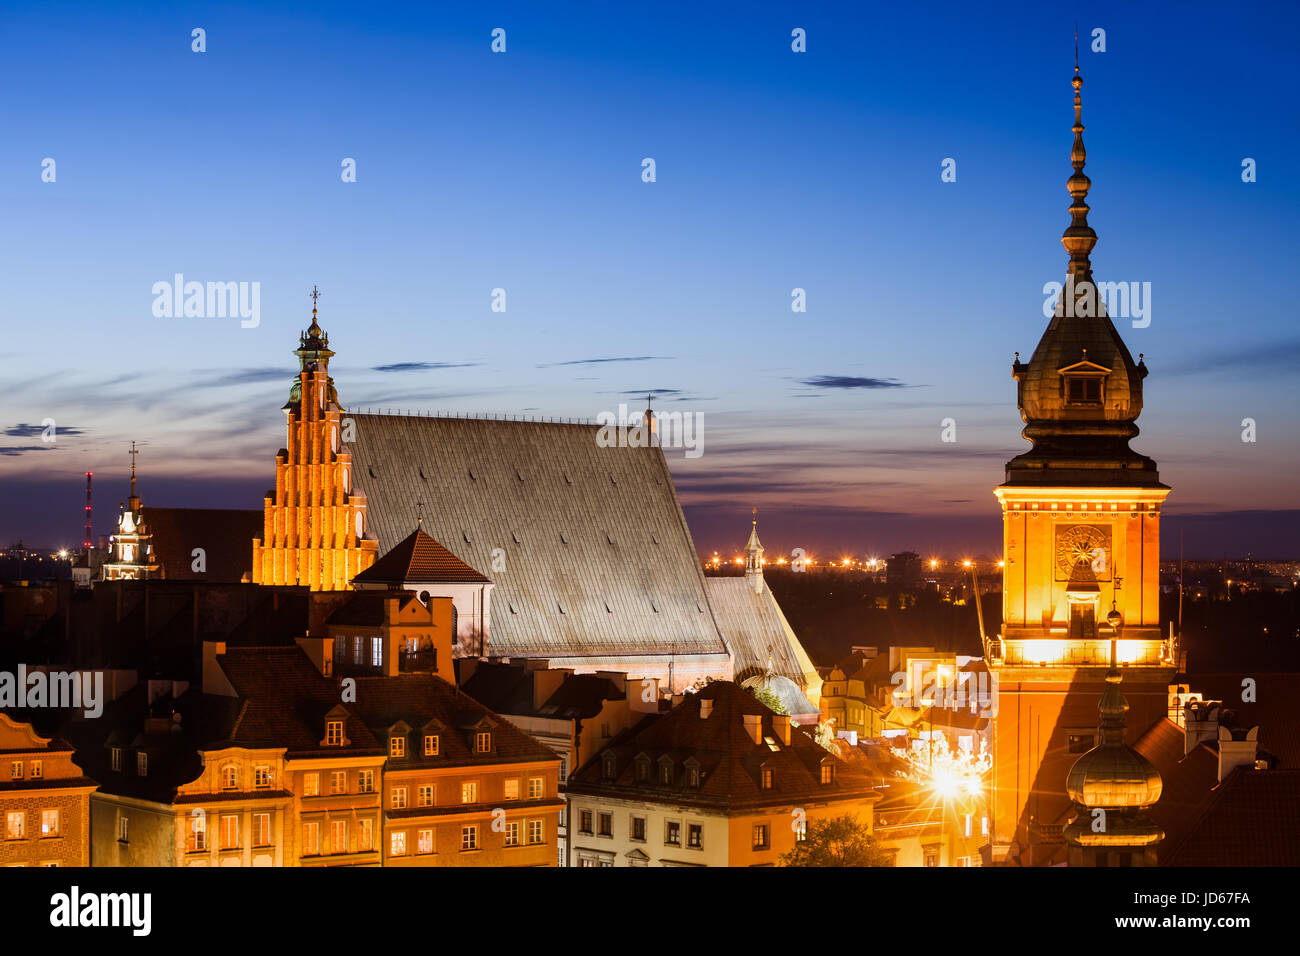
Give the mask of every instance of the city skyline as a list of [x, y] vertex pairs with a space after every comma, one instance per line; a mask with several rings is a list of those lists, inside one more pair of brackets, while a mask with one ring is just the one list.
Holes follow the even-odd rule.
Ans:
[[[319, 283], [321, 320], [338, 354], [333, 371], [344, 407], [591, 418], [624, 405], [703, 414], [704, 454], [665, 450], [700, 552], [741, 545], [754, 506], [772, 548], [995, 553], [1000, 541], [993, 489], [1007, 460], [1023, 450], [1010, 356], [1031, 353], [1044, 327], [1042, 285], [1064, 280], [1072, 11], [1055, 4], [1028, 14], [979, 14], [978, 49], [967, 11], [919, 28], [908, 11], [812, 17], [764, 7], [740, 25], [694, 10], [687, 30], [639, 13], [605, 12], [543, 22], [523, 9], [359, 18], [233, 11], [206, 24], [207, 51], [191, 53], [188, 24], [145, 17], [126, 30], [102, 12], [87, 15], [103, 29], [70, 39], [30, 16], [21, 50], [1, 41], [12, 70], [55, 61], [45, 86], [59, 111], [39, 101], [11, 106], [12, 148], [0, 159], [14, 226], [4, 237], [8, 279], [0, 486], [26, 506], [0, 518], [0, 537], [51, 547], [79, 543], [85, 470], [96, 472], [96, 532], [107, 533], [127, 485], [129, 441], [140, 442], [141, 495], [148, 506], [259, 508], [272, 478], [297, 335], [310, 321], [308, 290]], [[1158, 460], [1171, 494], [1162, 541], [1165, 556], [1228, 556], [1283, 557], [1300, 526], [1289, 479], [1300, 456], [1286, 425], [1296, 402], [1285, 377], [1299, 348], [1271, 277], [1284, 275], [1296, 187], [1279, 174], [1297, 136], [1270, 118], [1285, 109], [1286, 24], [1235, 20], [1215, 26], [1214, 57], [1186, 64], [1206, 21], [1132, 10], [1079, 24], [1098, 280], [1152, 284], [1150, 325], [1115, 324], [1151, 369], [1137, 450]], [[156, 317], [156, 283], [259, 282], [259, 320]], [[493, 55], [490, 31], [508, 29], [507, 52]], [[790, 50], [792, 27], [807, 30], [807, 53]], [[1242, 158], [1257, 161], [1258, 182], [1242, 182]], [[806, 290], [807, 313], [790, 312], [794, 288]], [[56, 160], [56, 181], [41, 182], [42, 158]], [[1257, 442], [1241, 441], [1244, 418], [1257, 422]], [[1094, 28], [1106, 30], [1106, 52], [1092, 52]], [[944, 159], [956, 159], [956, 182], [942, 181]], [[505, 313], [491, 311], [496, 288], [509, 298]], [[655, 159], [656, 181], [642, 181], [645, 157]], [[45, 419], [54, 419], [57, 442], [42, 442]], [[346, 159], [356, 160], [356, 182], [340, 178]], [[942, 442], [943, 420], [953, 420], [957, 441]]]

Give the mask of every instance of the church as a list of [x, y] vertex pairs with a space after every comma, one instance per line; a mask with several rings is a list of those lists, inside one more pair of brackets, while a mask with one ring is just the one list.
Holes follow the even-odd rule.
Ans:
[[[754, 527], [745, 579], [706, 579], [662, 451], [655, 441], [643, 447], [606, 447], [595, 424], [566, 421], [357, 413], [343, 407], [328, 367], [335, 354], [313, 308], [311, 326], [299, 336], [297, 375], [285, 404], [286, 444], [276, 457], [275, 484], [265, 495], [263, 528], [252, 544], [252, 583], [327, 590], [392, 586], [453, 600], [456, 657], [526, 659], [582, 672], [613, 671], [658, 681], [676, 692], [710, 678], [742, 680], [768, 672], [791, 680], [815, 705], [822, 681], [762, 578], [761, 547]], [[654, 431], [654, 414], [647, 409], [643, 425]]]

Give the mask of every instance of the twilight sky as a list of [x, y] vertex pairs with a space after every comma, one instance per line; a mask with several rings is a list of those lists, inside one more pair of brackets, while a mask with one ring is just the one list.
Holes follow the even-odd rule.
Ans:
[[[1300, 184], [1294, 175], [1297, 5], [1214, 6], [1194, 3], [1011, 4], [996, 14], [964, 4], [671, 4], [312, 4], [179, 4], [167, 14], [143, 4], [44, 4], [6, 12], [0, 38], [0, 205], [0, 360], [0, 543], [76, 544], [86, 469], [96, 471], [97, 533], [107, 532], [126, 487], [128, 442], [138, 440], [144, 504], [259, 508], [283, 437], [282, 412], [314, 283], [334, 350], [333, 374], [344, 406], [591, 417], [657, 391], [657, 409], [703, 414], [704, 455], [668, 455], [700, 550], [737, 548], [756, 504], [768, 549], [997, 553], [1000, 541], [993, 487], [1023, 447], [1010, 367], [1013, 350], [1029, 356], [1045, 325], [1042, 285], [1065, 277], [1074, 18], [1078, 16], [1097, 279], [1151, 283], [1150, 327], [1115, 324], [1151, 369], [1136, 448], [1156, 458], [1173, 492], [1166, 507], [1165, 554], [1184, 531], [1188, 555], [1295, 553], [1300, 393], [1291, 381], [1300, 351], [1292, 313]], [[260, 282], [260, 319], [154, 317], [152, 287], [179, 272], [189, 281]], [[793, 28], [807, 30], [807, 53], [791, 52]], [[206, 29], [206, 53], [191, 52], [192, 28]], [[806, 290], [807, 312], [791, 312], [793, 288]], [[1244, 158], [1256, 160], [1258, 182], [1242, 183]], [[1245, 417], [1256, 419], [1257, 442], [1240, 440]], [[495, 27], [506, 30], [506, 53], [489, 49]], [[956, 443], [939, 441], [945, 418], [956, 421]], [[956, 182], [941, 182], [943, 159], [956, 159]], [[1106, 52], [1088, 49], [1097, 27], [1106, 30]], [[341, 181], [343, 159], [356, 160], [356, 182]], [[506, 312], [491, 311], [493, 289], [506, 290]], [[643, 158], [655, 159], [656, 182], [642, 182]], [[43, 420], [55, 419], [57, 441], [41, 441]], [[45, 157], [55, 160], [55, 182], [41, 181]]]

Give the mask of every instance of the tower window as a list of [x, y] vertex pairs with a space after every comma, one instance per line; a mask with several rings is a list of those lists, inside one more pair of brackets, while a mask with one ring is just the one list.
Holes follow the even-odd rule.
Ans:
[[1094, 376], [1071, 375], [1065, 377], [1066, 402], [1071, 405], [1090, 406], [1102, 406], [1102, 381], [1100, 377]]

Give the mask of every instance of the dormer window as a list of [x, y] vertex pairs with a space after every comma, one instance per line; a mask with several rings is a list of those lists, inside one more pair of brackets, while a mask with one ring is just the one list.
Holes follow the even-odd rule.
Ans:
[[114, 771], [121, 771], [121, 759], [122, 751], [120, 747], [115, 746], [111, 748], [111, 769]]
[[225, 790], [234, 790], [238, 788], [238, 768], [232, 764], [223, 768], [222, 773], [222, 788]]
[[[612, 780], [616, 778], [616, 761], [614, 755], [608, 753], [603, 760], [603, 774], [606, 779]], [[643, 779], [641, 775], [641, 766], [638, 762], [637, 769], [638, 780]]]
[[343, 740], [343, 721], [337, 720], [331, 720], [326, 722], [326, 735], [325, 742], [327, 746], [342, 746]]
[[405, 757], [406, 747], [406, 742], [405, 737], [398, 735], [390, 736], [389, 747], [389, 757], [400, 758]]
[[764, 790], [769, 790], [773, 788], [774, 778], [774, 773], [772, 768], [766, 767], [762, 767], [760, 773], [760, 787]]
[[144, 752], [137, 752], [137, 776], [142, 777], [146, 777], [148, 772], [148, 754]]
[[1102, 383], [1100, 378], [1080, 376], [1067, 376], [1065, 380], [1066, 386], [1066, 400], [1069, 405], [1089, 405], [1100, 406], [1102, 402]]
[[482, 754], [490, 753], [492, 749], [492, 736], [490, 732], [480, 732], [476, 734], [475, 743], [475, 752]]
[[1085, 351], [1085, 360], [1058, 370], [1062, 377], [1062, 396], [1065, 405], [1076, 407], [1094, 407], [1099, 408], [1104, 405], [1105, 391], [1105, 381], [1110, 372], [1108, 368], [1087, 360]]
[[835, 782], [835, 764], [830, 760], [825, 760], [821, 766], [821, 782], [824, 786]]
[[649, 776], [649, 762], [647, 758], [642, 757], [637, 759], [635, 767], [635, 778], [637, 782], [648, 782]]
[[426, 735], [424, 738], [424, 756], [437, 756], [439, 753], [439, 737], [436, 735]]

